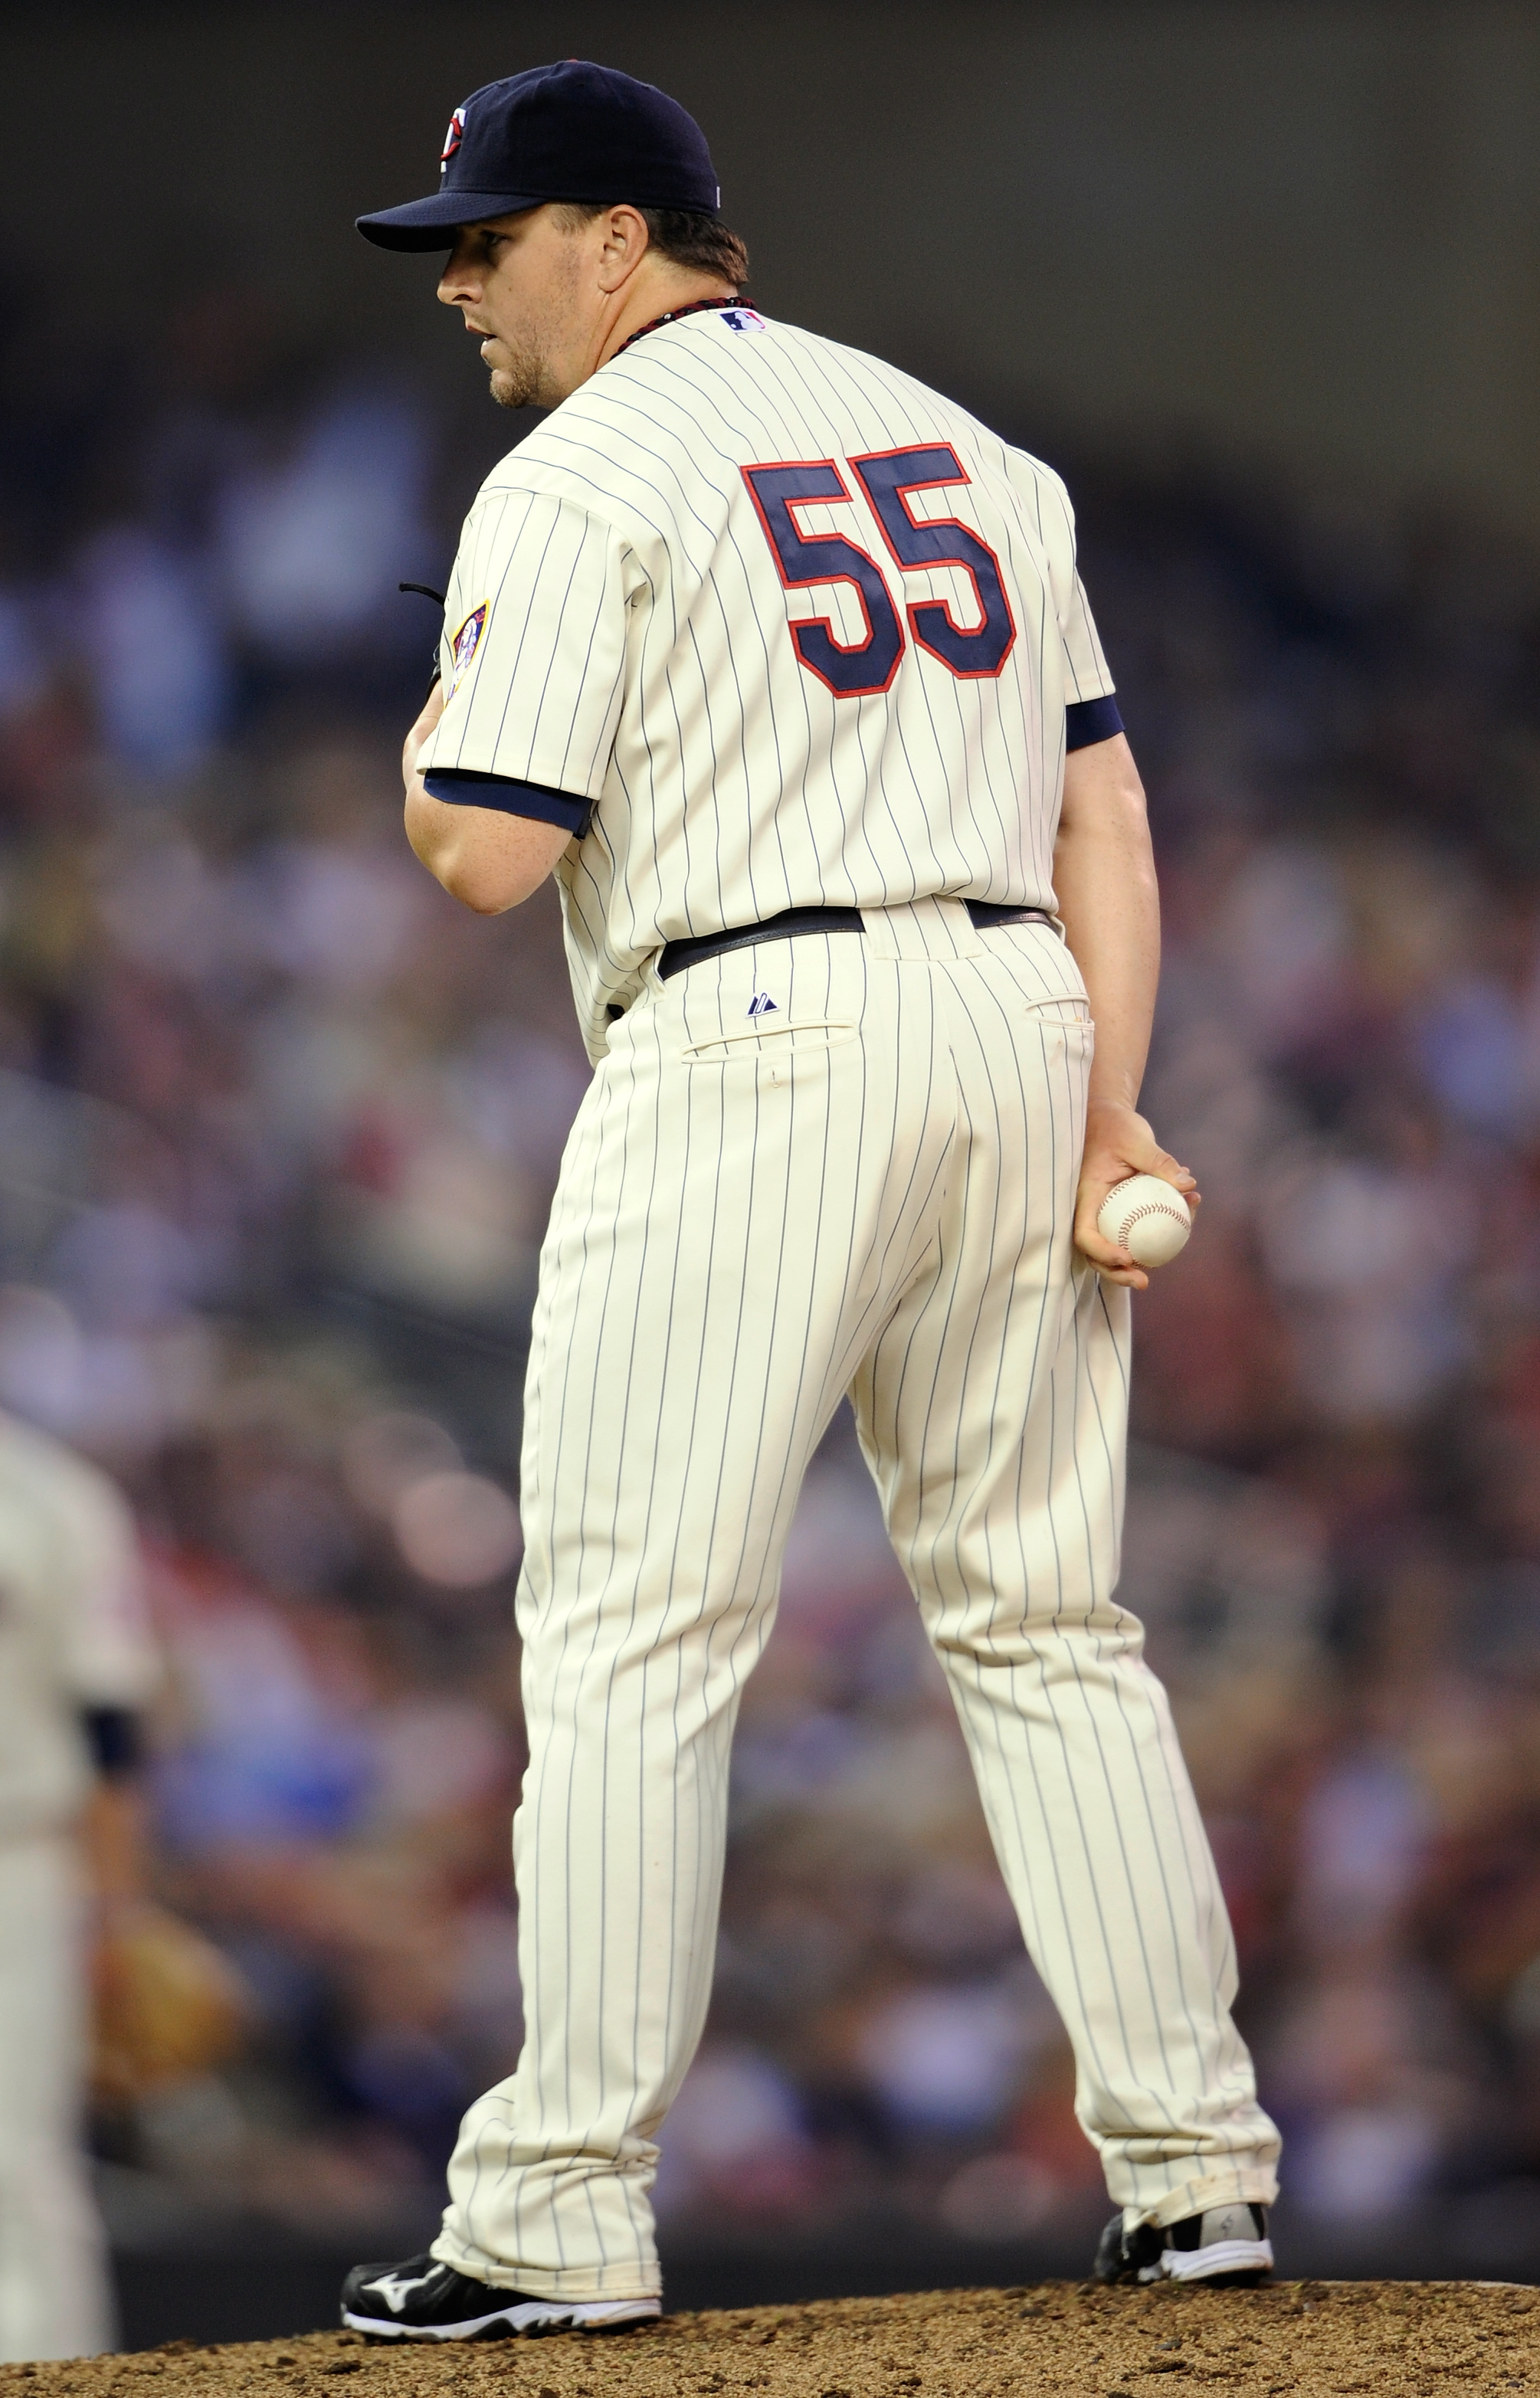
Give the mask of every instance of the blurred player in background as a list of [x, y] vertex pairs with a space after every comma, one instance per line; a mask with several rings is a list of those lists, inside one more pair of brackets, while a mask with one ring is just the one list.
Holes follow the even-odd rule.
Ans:
[[88, 1893], [93, 1880], [106, 1908], [132, 1899], [137, 1879], [133, 1771], [140, 1752], [140, 1716], [156, 1683], [156, 1660], [144, 1609], [140, 1556], [128, 1507], [109, 1477], [47, 1435], [0, 1413], [0, 2361], [43, 2359], [97, 2352], [114, 2342], [114, 2318], [104, 2235], [89, 2185], [81, 2135], [90, 2045]]

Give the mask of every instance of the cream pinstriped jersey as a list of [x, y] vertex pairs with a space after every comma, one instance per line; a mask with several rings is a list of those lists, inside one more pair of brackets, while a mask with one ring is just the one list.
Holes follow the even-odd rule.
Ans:
[[[869, 356], [738, 307], [694, 314], [653, 330], [597, 372], [490, 474], [466, 523], [446, 610], [444, 715], [418, 761], [444, 796], [540, 815], [540, 791], [594, 803], [564, 819], [582, 829], [558, 865], [576, 1004], [592, 1055], [603, 1050], [607, 1005], [629, 1004], [646, 963], [665, 941], [757, 922], [792, 906], [886, 906], [940, 895], [1052, 907], [1051, 858], [1061, 793], [1066, 704], [1106, 696], [1114, 688], [1075, 570], [1073, 514], [1060, 478], [916, 380]], [[498, 795], [482, 775], [538, 788]]]

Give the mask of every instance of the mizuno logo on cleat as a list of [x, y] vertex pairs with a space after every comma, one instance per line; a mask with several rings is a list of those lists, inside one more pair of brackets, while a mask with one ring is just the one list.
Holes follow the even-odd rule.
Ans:
[[400, 2313], [410, 2295], [423, 2288], [435, 2277], [436, 2267], [426, 2273], [415, 2277], [404, 2278], [397, 2274], [386, 2275], [368, 2286], [381, 2297], [395, 2313]]
[[750, 1017], [772, 1012], [778, 1012], [777, 1004], [765, 992], [758, 992], [754, 996], [747, 1012]]

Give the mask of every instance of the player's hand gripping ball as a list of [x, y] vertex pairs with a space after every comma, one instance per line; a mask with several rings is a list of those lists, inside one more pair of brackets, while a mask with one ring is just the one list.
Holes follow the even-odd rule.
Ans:
[[1186, 1244], [1192, 1229], [1192, 1213], [1182, 1193], [1159, 1177], [1139, 1173], [1114, 1185], [1098, 1213], [1098, 1229], [1106, 1239], [1124, 1247], [1140, 1266], [1154, 1269], [1172, 1260]]

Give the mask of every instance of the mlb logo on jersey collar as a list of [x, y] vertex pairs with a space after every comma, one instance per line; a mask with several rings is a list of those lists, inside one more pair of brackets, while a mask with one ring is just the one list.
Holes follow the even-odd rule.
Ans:
[[751, 1017], [759, 1017], [771, 1012], [778, 1012], [777, 1005], [767, 993], [762, 991], [755, 993], [747, 1011], [748, 1016]]
[[764, 330], [764, 319], [757, 311], [746, 304], [719, 308], [720, 321], [735, 333], [741, 333]]

